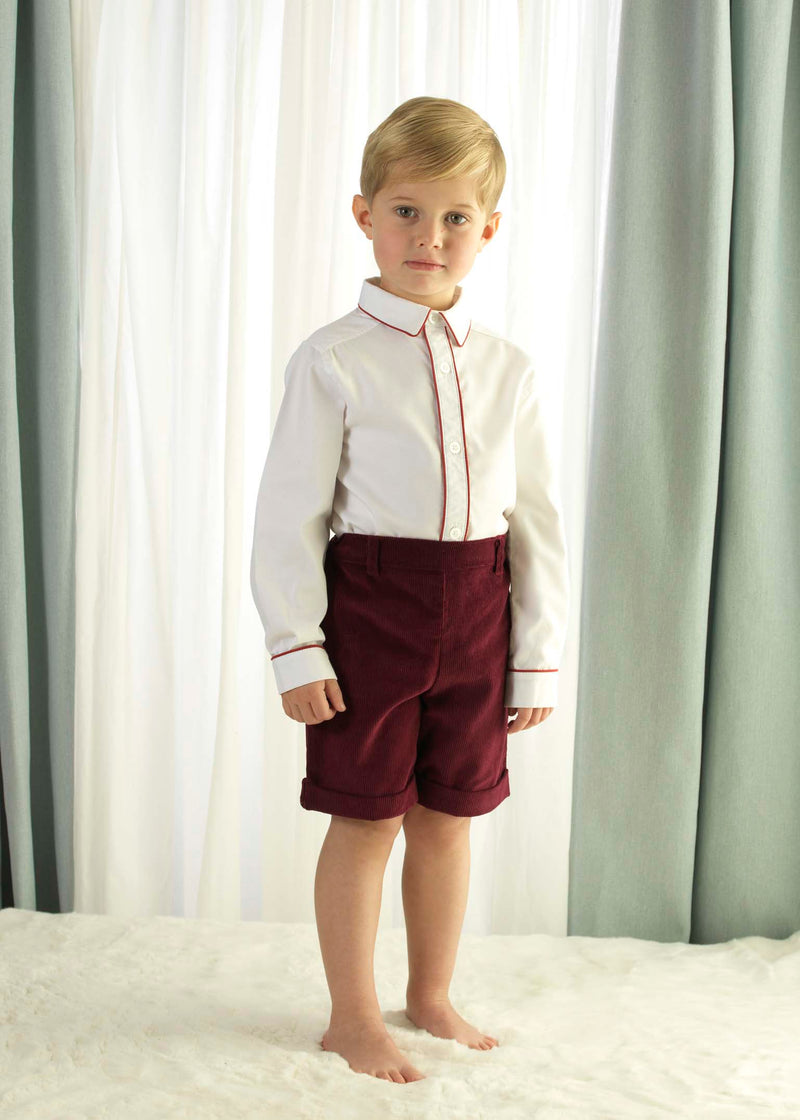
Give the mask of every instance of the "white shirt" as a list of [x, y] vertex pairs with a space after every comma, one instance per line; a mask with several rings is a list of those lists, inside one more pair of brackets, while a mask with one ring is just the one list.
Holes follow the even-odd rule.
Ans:
[[569, 599], [568, 566], [543, 376], [522, 349], [473, 319], [466, 292], [456, 286], [454, 305], [441, 313], [386, 291], [375, 276], [363, 281], [357, 308], [313, 332], [291, 355], [284, 376], [285, 389], [273, 431], [257, 497], [251, 567], [251, 586], [280, 693], [312, 681], [336, 677], [336, 666], [330, 662], [321, 625], [328, 606], [323, 562], [330, 534], [359, 533], [441, 540], [472, 540], [506, 533], [510, 575], [511, 626], [504, 701], [506, 707], [554, 707], [557, 702], [557, 670], [565, 641]]

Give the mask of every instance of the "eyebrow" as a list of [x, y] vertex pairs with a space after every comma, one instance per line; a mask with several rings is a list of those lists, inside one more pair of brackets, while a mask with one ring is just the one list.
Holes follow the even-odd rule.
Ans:
[[[471, 204], [467, 203], [458, 203], [453, 205], [454, 208], [477, 210], [477, 208]], [[405, 201], [414, 202], [413, 198], [406, 196], [397, 196], [389, 200], [390, 202], [399, 201]]]

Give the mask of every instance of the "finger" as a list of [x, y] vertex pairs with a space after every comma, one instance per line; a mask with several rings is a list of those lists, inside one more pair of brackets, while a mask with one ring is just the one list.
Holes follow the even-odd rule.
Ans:
[[310, 701], [305, 701], [301, 707], [301, 717], [302, 721], [308, 724], [315, 724], [321, 721], [316, 716]]
[[307, 707], [313, 721], [318, 722], [325, 718], [325, 711], [327, 707], [326, 699], [323, 692], [322, 697], [315, 696], [307, 701]]
[[344, 710], [345, 706], [340, 694], [339, 696], [328, 693], [326, 697], [329, 705], [330, 709], [332, 715], [339, 711]]
[[323, 693], [321, 697], [310, 703], [312, 713], [317, 722], [321, 722], [330, 718], [335, 712], [328, 702], [327, 696]]
[[327, 695], [323, 692], [321, 698], [311, 707], [318, 720], [322, 721], [332, 718], [335, 714], [335, 710], [332, 706]]
[[343, 711], [346, 707], [339, 685], [336, 681], [332, 681], [328, 687], [329, 701], [337, 708]]

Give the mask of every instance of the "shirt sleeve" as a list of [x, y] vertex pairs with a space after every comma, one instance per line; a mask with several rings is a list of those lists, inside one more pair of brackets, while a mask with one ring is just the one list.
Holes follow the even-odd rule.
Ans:
[[554, 416], [541, 375], [531, 369], [522, 388], [515, 424], [516, 502], [507, 519], [509, 524], [507, 544], [510, 574], [511, 626], [505, 692], [505, 707], [556, 707], [558, 698], [557, 691], [558, 668], [566, 637], [570, 593], [565, 535], [557, 481]]
[[250, 575], [252, 594], [262, 622], [279, 693], [318, 680], [337, 677], [324, 646], [325, 637], [321, 624], [328, 608], [324, 559], [329, 539], [334, 493], [343, 444], [345, 405], [325, 354], [306, 341], [290, 357], [284, 376], [284, 393], [277, 415], [257, 495]]

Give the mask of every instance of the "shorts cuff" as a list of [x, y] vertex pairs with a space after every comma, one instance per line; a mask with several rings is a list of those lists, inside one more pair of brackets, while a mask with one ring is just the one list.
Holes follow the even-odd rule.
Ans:
[[308, 777], [303, 778], [301, 786], [300, 803], [304, 809], [320, 811], [325, 813], [367, 820], [385, 819], [402, 815], [417, 801], [416, 776], [412, 773], [411, 779], [404, 790], [396, 793], [374, 796], [354, 794], [330, 789], [314, 784]]
[[488, 813], [510, 795], [508, 770], [505, 769], [499, 782], [493, 787], [487, 789], [471, 791], [444, 786], [417, 773], [416, 777], [418, 802], [425, 807], [458, 816], [475, 816]]

